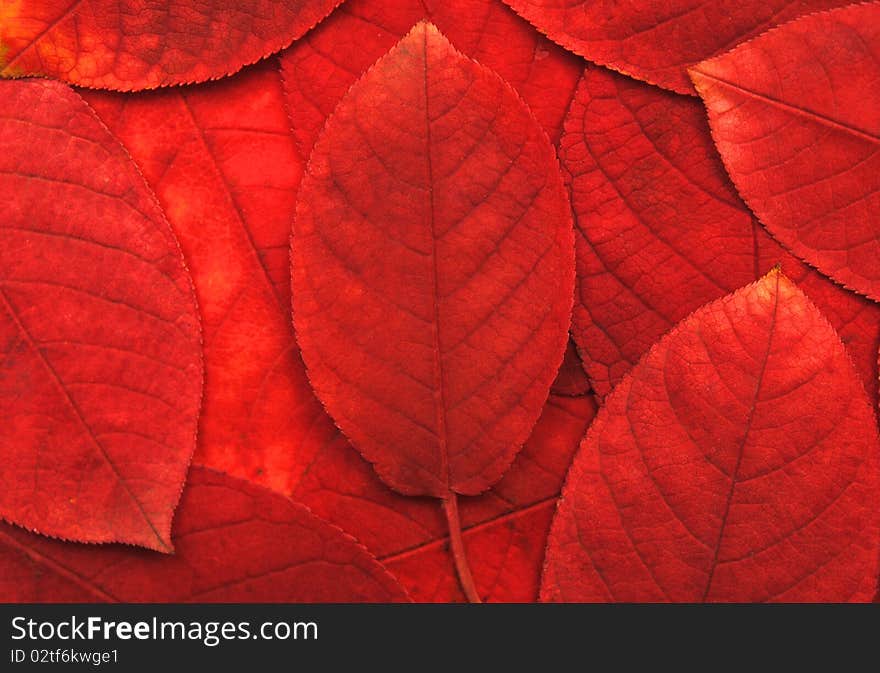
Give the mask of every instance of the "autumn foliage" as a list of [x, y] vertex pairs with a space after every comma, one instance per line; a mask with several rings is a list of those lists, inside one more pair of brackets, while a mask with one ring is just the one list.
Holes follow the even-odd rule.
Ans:
[[655, 602], [872, 601], [880, 578], [880, 455], [877, 420], [880, 317], [880, 3], [731, 1], [606, 3], [529, 0], [333, 0], [261, 1], [19, 0], [0, 6], [0, 586], [4, 602], [481, 602]]

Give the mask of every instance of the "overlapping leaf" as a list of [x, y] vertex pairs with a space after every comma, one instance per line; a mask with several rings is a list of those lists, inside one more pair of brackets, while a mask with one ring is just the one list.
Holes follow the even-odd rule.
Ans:
[[880, 78], [880, 3], [874, 2], [811, 15], [792, 22], [741, 45], [723, 56], [698, 64], [690, 73], [706, 104], [715, 141], [727, 169], [742, 196], [772, 234], [797, 255], [841, 283], [875, 299], [880, 299], [879, 231], [880, 224], [880, 95], [876, 84]]
[[697, 311], [665, 336], [614, 390], [589, 431], [570, 470], [552, 529], [542, 584], [542, 599], [555, 601], [829, 601], [870, 600], [876, 592], [880, 525], [877, 429], [872, 406], [836, 333], [806, 296], [777, 270], [758, 281]]
[[764, 232], [734, 191], [714, 150], [700, 102], [673, 95], [595, 67], [586, 69], [568, 115], [558, 153], [570, 185], [577, 235], [578, 284], [572, 331], [596, 392], [604, 397], [655, 341], [693, 310], [757, 278], [777, 264], [815, 301], [843, 337], [870, 394], [877, 395], [877, 351], [880, 339], [880, 307], [837, 286], [789, 255]]
[[119, 546], [75, 546], [43, 538], [0, 523], [0, 594], [6, 602], [399, 602], [409, 600], [404, 590], [364, 548], [339, 529], [310, 514], [307, 509], [265, 489], [203, 468], [193, 467], [174, 527], [175, 555], [159, 556], [152, 552]]
[[503, 0], [544, 33], [566, 48], [592, 61], [644, 81], [681, 93], [694, 93], [686, 72], [688, 67], [783, 22], [809, 12], [848, 4], [847, 0], [671, 0], [662, 2], [655, 0], [612, 4], [579, 0], [573, 0], [561, 3], [554, 0]]
[[175, 239], [155, 199], [124, 150], [77, 95], [64, 85], [45, 81], [0, 82], [5, 112], [0, 122], [0, 417], [4, 429], [0, 465], [0, 514], [5, 519], [52, 536], [91, 542], [120, 541], [168, 551], [172, 516], [194, 447], [202, 381], [198, 318], [191, 284]]
[[159, 3], [136, 0], [13, 0], [0, 7], [0, 75], [7, 77], [45, 75], [83, 86], [120, 90], [138, 90], [219, 78], [234, 72], [289, 45], [327, 15], [341, 0], [293, 0], [289, 2], [274, 2], [270, 0], [211, 0], [204, 2], [181, 0]]
[[386, 482], [402, 493], [447, 498], [450, 493], [476, 494], [488, 488], [506, 470], [534, 425], [559, 365], [567, 340], [573, 275], [571, 221], [558, 167], [545, 134], [514, 92], [500, 78], [454, 50], [433, 26], [422, 22], [352, 88], [334, 112], [315, 147], [299, 192], [291, 261], [295, 326], [312, 385], [336, 421]]

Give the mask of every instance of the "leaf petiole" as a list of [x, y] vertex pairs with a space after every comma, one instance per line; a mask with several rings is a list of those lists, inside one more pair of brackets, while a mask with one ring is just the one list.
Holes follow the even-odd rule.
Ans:
[[448, 524], [452, 552], [458, 576], [463, 592], [470, 603], [482, 603], [481, 599], [475, 585], [466, 554], [463, 541], [456, 494], [450, 491], [448, 496], [443, 501], [443, 506]]

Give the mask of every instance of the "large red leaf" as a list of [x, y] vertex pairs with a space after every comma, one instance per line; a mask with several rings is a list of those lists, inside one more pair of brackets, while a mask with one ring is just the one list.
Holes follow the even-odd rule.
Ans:
[[733, 45], [748, 39], [775, 25], [809, 12], [847, 4], [848, 0], [678, 0], [603, 3], [589, 0], [503, 0], [546, 35], [568, 49], [592, 61], [644, 81], [681, 93], [694, 93], [686, 72], [688, 67]]
[[212, 0], [205, 2], [182, 0], [160, 3], [137, 0], [17, 0], [0, 6], [0, 76], [45, 75], [83, 86], [120, 90], [138, 90], [167, 85], [196, 82], [222, 77], [286, 47], [330, 13], [341, 0], [293, 0], [289, 2], [266, 0]]
[[582, 62], [536, 32], [499, 0], [349, 0], [316, 29], [283, 53], [281, 57], [295, 134], [302, 154], [308, 155], [325, 121], [343, 96], [363, 72], [390, 49], [421, 19], [431, 20], [459, 50], [497, 72], [519, 92], [554, 142], [558, 137], [565, 112], [582, 68]]
[[880, 3], [874, 2], [811, 15], [782, 26], [692, 69], [690, 73], [707, 107], [713, 136], [729, 173], [742, 196], [772, 234], [797, 255], [840, 282], [875, 299], [880, 299], [880, 243], [877, 236], [880, 229], [880, 122]]
[[314, 149], [300, 191], [294, 229], [291, 265], [295, 326], [312, 385], [336, 421], [387, 483], [404, 494], [448, 498], [451, 493], [476, 494], [490, 487], [507, 469], [535, 423], [562, 358], [567, 340], [573, 276], [571, 220], [558, 166], [546, 136], [517, 95], [496, 75], [458, 53], [431, 24], [421, 23], [351, 89], [332, 115]]
[[148, 551], [120, 546], [103, 547], [75, 545], [39, 537], [0, 523], [0, 601], [5, 602], [393, 602], [408, 600], [405, 591], [363, 547], [338, 528], [319, 519], [302, 506], [262, 488], [206, 469], [193, 467], [174, 526], [175, 555], [160, 556]]
[[[191, 267], [205, 323], [206, 391], [196, 461], [272, 487], [311, 507], [318, 515], [345, 528], [396, 567], [413, 596], [425, 600], [460, 600], [462, 596], [448, 552], [444, 516], [433, 500], [402, 497], [391, 492], [337, 430], [308, 386], [289, 319], [289, 269], [287, 253], [294, 186], [299, 179], [301, 160], [286, 133], [278, 76], [269, 62], [228, 80], [195, 89], [132, 95], [83, 93], [124, 143], [156, 189], [181, 240]], [[486, 600], [534, 601], [552, 507], [571, 457], [596, 408], [591, 399], [550, 398], [534, 431], [505, 477], [489, 492], [460, 504], [465, 543], [471, 555], [477, 589]], [[418, 572], [429, 567], [439, 573], [429, 578]], [[493, 543], [506, 538], [501, 548]]]
[[310, 391], [290, 324], [288, 240], [302, 163], [289, 132], [277, 63], [268, 61], [227, 80], [193, 88], [165, 90], [138, 94], [82, 93], [131, 154], [154, 189], [177, 234], [193, 276], [203, 322], [206, 384], [196, 461], [290, 494], [317, 450], [336, 437], [336, 429]]
[[5, 115], [0, 120], [0, 408], [3, 454], [0, 464], [0, 514], [5, 519], [52, 536], [91, 542], [119, 541], [164, 550], [170, 549], [169, 527], [194, 447], [202, 380], [198, 317], [190, 279], [174, 237], [155, 199], [124, 150], [77, 95], [64, 85], [45, 81], [0, 82]]
[[604, 396], [659, 337], [695, 309], [758, 278], [776, 264], [806, 292], [839, 331], [855, 361], [867, 390], [875, 397], [877, 389], [877, 352], [880, 340], [880, 307], [838, 286], [789, 255], [767, 235], [735, 193], [713, 148], [700, 102], [677, 96], [598, 68], [587, 68], [567, 116], [559, 153], [570, 186], [575, 217], [578, 282], [572, 331], [596, 392]]
[[695, 312], [659, 342], [611, 394], [588, 433], [570, 470], [551, 532], [542, 584], [542, 599], [556, 601], [826, 601], [869, 600], [876, 592], [880, 535], [878, 440], [873, 411], [837, 334], [806, 296], [778, 270], [760, 280]]

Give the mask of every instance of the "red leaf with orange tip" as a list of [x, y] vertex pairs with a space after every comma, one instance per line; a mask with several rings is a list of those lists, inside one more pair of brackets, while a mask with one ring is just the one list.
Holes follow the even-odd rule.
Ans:
[[0, 82], [5, 113], [0, 122], [0, 416], [3, 420], [3, 456], [0, 462], [0, 515], [7, 520], [52, 536], [88, 542], [118, 541], [169, 551], [171, 521], [194, 446], [202, 383], [198, 318], [191, 284], [174, 237], [151, 192], [120, 145], [74, 92], [62, 84], [44, 81]]
[[699, 102], [674, 95], [592, 66], [586, 70], [567, 117], [558, 152], [570, 186], [575, 217], [578, 279], [572, 332], [596, 392], [604, 397], [656, 340], [693, 310], [753, 280], [777, 264], [810, 296], [841, 334], [873, 399], [877, 390], [877, 352], [880, 339], [880, 307], [836, 285], [790, 256], [764, 232], [737, 196], [715, 152]]
[[681, 93], [690, 94], [694, 91], [686, 72], [688, 67], [733, 45], [746, 40], [776, 25], [806, 13], [847, 4], [847, 0], [702, 0], [695, 2], [684, 0], [643, 0], [625, 3], [604, 3], [587, 0], [572, 0], [561, 3], [555, 0], [503, 0], [555, 42], [591, 61], [644, 81]]
[[300, 191], [294, 228], [291, 265], [295, 326], [311, 382], [334, 419], [387, 483], [404, 494], [447, 498], [450, 493], [477, 494], [492, 485], [509, 466], [538, 417], [566, 345], [573, 277], [570, 215], [558, 168], [547, 138], [515, 93], [498, 77], [455, 51], [432, 25], [421, 23], [350, 90], [329, 120], [313, 152]]
[[157, 3], [140, 0], [17, 0], [0, 9], [0, 76], [13, 77], [40, 75], [61, 79], [82, 86], [119, 90], [139, 90], [168, 85], [197, 82], [223, 77], [286, 47], [330, 13], [341, 0], [294, 0], [290, 2], [276, 2], [269, 0], [213, 0], [203, 3], [186, 0]]
[[348, 0], [317, 28], [281, 55], [294, 130], [301, 152], [307, 157], [326, 119], [350, 87], [370, 66], [390, 49], [421, 19], [429, 19], [451, 41], [455, 48], [496, 72], [518, 91], [554, 142], [558, 137], [564, 115], [582, 68], [582, 62], [539, 34], [499, 0]]
[[697, 311], [666, 335], [614, 390], [586, 436], [569, 473], [550, 536], [541, 599], [553, 601], [866, 601], [876, 592], [880, 535], [878, 440], [874, 413], [837, 334], [806, 296], [777, 270], [756, 282]]
[[728, 171], [743, 198], [772, 234], [793, 252], [840, 283], [880, 301], [880, 243], [877, 238], [880, 227], [880, 96], [876, 85], [880, 75], [880, 3], [873, 2], [810, 15], [777, 28], [719, 57], [696, 65], [690, 72], [708, 110], [713, 137]]
[[144, 550], [115, 546], [79, 546], [42, 538], [0, 523], [0, 595], [5, 602], [401, 602], [409, 599], [398, 583], [362, 546], [338, 528], [319, 519], [302, 506], [262, 488], [209, 470], [193, 467], [174, 525], [175, 555], [160, 556]]

